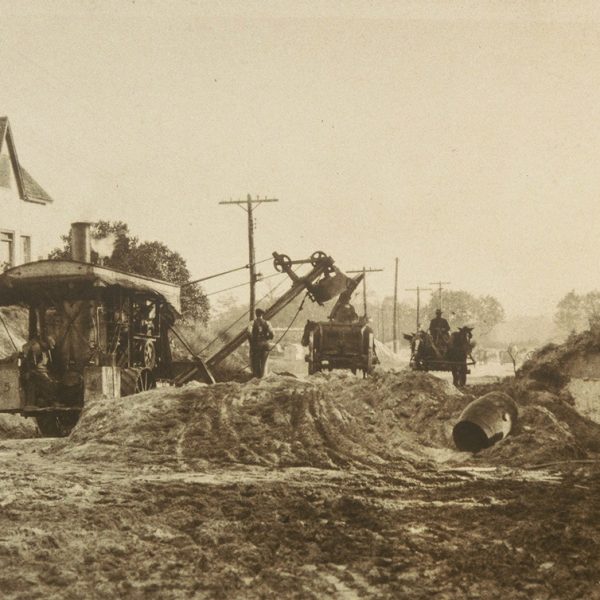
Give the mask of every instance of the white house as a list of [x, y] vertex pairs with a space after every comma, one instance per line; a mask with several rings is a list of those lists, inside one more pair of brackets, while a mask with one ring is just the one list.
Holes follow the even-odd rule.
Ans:
[[52, 199], [24, 168], [19, 162], [13, 137], [7, 117], [0, 117], [0, 271], [6, 268], [41, 258], [46, 258], [48, 253], [57, 243], [56, 232], [50, 232], [48, 226], [52, 219], [54, 208]]

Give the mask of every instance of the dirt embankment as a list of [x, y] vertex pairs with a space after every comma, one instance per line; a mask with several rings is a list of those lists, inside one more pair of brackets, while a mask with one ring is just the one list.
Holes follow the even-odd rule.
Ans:
[[286, 376], [273, 376], [245, 384], [223, 383], [210, 386], [197, 385], [175, 390], [162, 389], [119, 400], [98, 401], [87, 405], [77, 426], [63, 450], [94, 461], [102, 453], [131, 460], [146, 460], [148, 451], [165, 463], [197, 464], [206, 461], [213, 463], [237, 463], [270, 466], [306, 466], [328, 468], [351, 466], [374, 466], [424, 458], [429, 453], [423, 446], [448, 448], [451, 438], [452, 414], [459, 414], [468, 399], [445, 382], [425, 374], [403, 372], [380, 374], [368, 380], [342, 375], [320, 375], [304, 380]]
[[[600, 426], [579, 414], [565, 393], [533, 389], [525, 379], [509, 380], [497, 385], [476, 387], [463, 394], [446, 382], [427, 374], [404, 371], [377, 374], [372, 378], [364, 380], [342, 374], [318, 375], [305, 380], [284, 376], [274, 376], [244, 384], [223, 383], [212, 386], [197, 385], [181, 389], [162, 389], [119, 400], [102, 400], [87, 405], [78, 425], [61, 451], [83, 460], [97, 460], [100, 455], [114, 460], [147, 461], [150, 454], [158, 464], [178, 464], [193, 468], [203, 464], [239, 464], [270, 466], [302, 466], [322, 468], [367, 467], [391, 467], [395, 464], [416, 464], [424, 461], [519, 466], [529, 466], [545, 462], [586, 458], [600, 451]], [[521, 414], [512, 433], [504, 440], [474, 456], [456, 451], [452, 438], [452, 429], [463, 408], [477, 395], [490, 391], [491, 387], [501, 389], [516, 400]]]

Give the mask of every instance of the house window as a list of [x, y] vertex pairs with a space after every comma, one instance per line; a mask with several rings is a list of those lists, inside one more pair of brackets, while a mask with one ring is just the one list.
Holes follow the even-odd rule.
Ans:
[[22, 262], [26, 263], [31, 261], [31, 236], [21, 236], [21, 244], [22, 258]]
[[10, 232], [0, 231], [0, 270], [4, 270], [14, 265], [14, 234]]

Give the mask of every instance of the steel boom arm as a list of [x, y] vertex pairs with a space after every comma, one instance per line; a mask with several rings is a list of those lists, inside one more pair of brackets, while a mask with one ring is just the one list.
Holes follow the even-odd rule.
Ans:
[[[333, 264], [333, 260], [328, 257], [320, 260], [306, 276], [302, 277], [295, 276], [289, 265], [283, 266], [283, 270], [290, 276], [293, 282], [292, 287], [285, 293], [271, 306], [265, 310], [265, 318], [270, 319], [276, 315], [305, 290], [311, 291], [311, 287], [314, 282], [331, 268]], [[206, 363], [209, 369], [217, 365], [240, 346], [247, 340], [247, 333], [245, 328], [234, 338], [207, 359]]]

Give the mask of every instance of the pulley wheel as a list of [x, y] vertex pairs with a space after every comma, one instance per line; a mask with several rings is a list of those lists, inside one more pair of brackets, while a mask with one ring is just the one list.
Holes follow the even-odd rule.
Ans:
[[317, 266], [319, 262], [327, 257], [326, 253], [322, 251], [316, 251], [311, 255], [310, 260], [312, 266], [315, 267]]
[[291, 267], [292, 261], [290, 257], [286, 255], [278, 255], [274, 260], [274, 267], [276, 271], [281, 272], [285, 271]]

